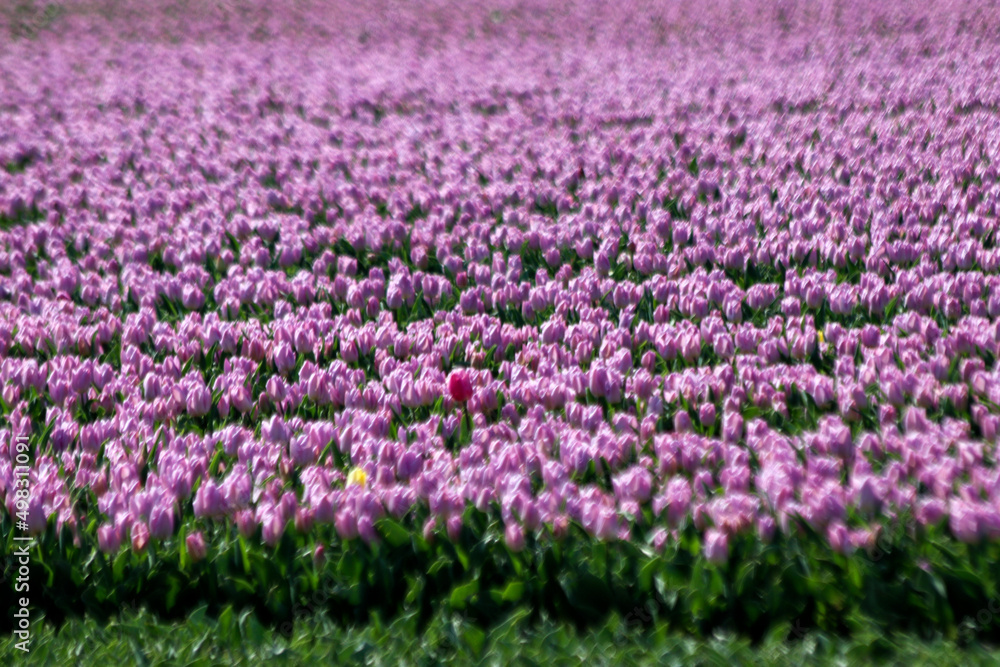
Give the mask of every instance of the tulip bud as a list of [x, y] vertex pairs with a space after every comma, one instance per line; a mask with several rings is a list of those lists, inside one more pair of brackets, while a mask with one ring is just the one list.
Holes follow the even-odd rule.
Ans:
[[275, 547], [280, 541], [284, 533], [286, 521], [282, 513], [275, 508], [270, 508], [263, 513], [261, 524], [262, 526], [262, 539], [269, 547]]
[[274, 351], [273, 361], [277, 372], [282, 375], [287, 375], [289, 371], [295, 368], [297, 361], [295, 353], [291, 346], [286, 343], [280, 343]]
[[204, 559], [207, 554], [207, 548], [203, 534], [199, 531], [187, 535], [185, 542], [187, 552], [194, 563]]
[[150, 513], [149, 526], [151, 537], [158, 540], [166, 540], [173, 534], [175, 519], [172, 505], [158, 504], [153, 506]]
[[196, 517], [203, 517], [218, 518], [224, 516], [227, 510], [227, 503], [214, 479], [205, 479], [195, 495], [193, 506], [194, 513]]
[[346, 482], [346, 486], [357, 486], [364, 488], [367, 482], [367, 472], [362, 468], [353, 468], [348, 474]]
[[454, 401], [460, 403], [464, 403], [472, 397], [473, 393], [473, 386], [468, 374], [462, 371], [455, 371], [449, 376], [448, 387], [449, 393]]
[[133, 524], [131, 533], [132, 541], [132, 547], [135, 552], [142, 553], [146, 548], [149, 541], [149, 530], [145, 523], [139, 522]]
[[506, 527], [505, 532], [505, 541], [509, 550], [516, 553], [522, 551], [525, 547], [525, 538], [523, 530], [520, 525], [514, 522], [510, 522]]
[[703, 427], [713, 425], [716, 419], [716, 409], [713, 403], [703, 403], [699, 409], [699, 418], [700, 422]]
[[186, 405], [188, 414], [194, 417], [202, 416], [208, 413], [211, 409], [212, 401], [211, 392], [202, 384], [198, 384], [188, 391], [186, 399]]
[[827, 538], [833, 550], [839, 553], [846, 555], [850, 554], [853, 550], [853, 546], [850, 542], [850, 536], [846, 526], [838, 520], [830, 523], [827, 529]]
[[703, 546], [703, 551], [707, 560], [711, 563], [717, 565], [725, 563], [728, 558], [728, 536], [724, 533], [714, 528], [710, 528], [705, 532]]
[[679, 410], [674, 418], [674, 430], [679, 433], [687, 433], [693, 431], [693, 423], [688, 412], [684, 410]]
[[249, 412], [253, 404], [249, 389], [243, 384], [229, 388], [229, 400], [231, 406], [241, 413]]
[[450, 540], [453, 542], [457, 542], [461, 536], [462, 518], [460, 515], [453, 515], [448, 517], [446, 524], [446, 531]]
[[235, 517], [238, 530], [241, 536], [245, 538], [250, 538], [255, 532], [257, 528], [257, 523], [254, 518], [253, 513], [249, 510], [241, 510], [236, 513]]
[[108, 524], [104, 524], [98, 528], [98, 545], [100, 550], [106, 554], [112, 554], [118, 551], [120, 547], [122, 538], [121, 533], [115, 526]]

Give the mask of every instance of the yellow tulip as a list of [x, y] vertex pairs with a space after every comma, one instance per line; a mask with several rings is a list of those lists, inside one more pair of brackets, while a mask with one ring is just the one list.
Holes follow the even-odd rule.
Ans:
[[363, 488], [366, 486], [367, 478], [366, 472], [360, 468], [354, 468], [348, 473], [346, 484], [348, 486], [357, 485]]

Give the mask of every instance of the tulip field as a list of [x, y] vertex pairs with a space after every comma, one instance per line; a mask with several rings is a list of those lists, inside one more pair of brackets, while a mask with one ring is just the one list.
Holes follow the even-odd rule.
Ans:
[[[61, 4], [22, 3], [0, 15], [0, 539], [4, 547], [0, 608], [29, 608], [38, 635], [84, 620], [103, 624], [130, 613], [165, 624], [205, 618], [237, 643], [256, 633], [290, 636], [317, 620], [366, 633], [407, 618], [416, 632], [446, 632], [472, 656], [484, 656], [499, 625], [604, 628], [622, 648], [661, 633], [702, 642], [720, 636], [788, 646], [816, 632], [848, 641], [866, 631], [986, 647], [1000, 638], [1000, 70], [1000, 9], [988, 2], [831, 2], [576, 3], [569, 9], [544, 0], [411, 3], [118, 2], [69, 0]], [[10, 614], [0, 624], [6, 636], [20, 627]]]

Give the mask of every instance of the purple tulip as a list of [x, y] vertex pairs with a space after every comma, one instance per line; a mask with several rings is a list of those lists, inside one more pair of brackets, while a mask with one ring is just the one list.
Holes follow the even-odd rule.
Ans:
[[286, 527], [287, 521], [283, 514], [275, 508], [267, 508], [261, 515], [262, 538], [265, 544], [270, 547], [276, 547], [283, 535]]
[[174, 533], [174, 516], [173, 507], [169, 505], [157, 504], [151, 510], [149, 521], [149, 531], [152, 538], [160, 541], [168, 539]]
[[710, 403], [705, 403], [700, 406], [699, 411], [699, 421], [704, 426], [715, 424], [716, 414], [716, 410], [714, 405]]
[[516, 523], [509, 523], [505, 529], [505, 541], [508, 549], [513, 552], [517, 553], [523, 551], [526, 545], [524, 533], [520, 525]]
[[238, 385], [230, 389], [229, 400], [231, 406], [241, 413], [245, 413], [249, 412], [253, 404], [251, 396], [249, 391], [245, 385]]
[[115, 553], [119, 550], [122, 540], [121, 530], [116, 526], [108, 524], [104, 524], [99, 527], [97, 532], [99, 549], [106, 554], [111, 554]]
[[226, 515], [228, 507], [224, 497], [215, 481], [211, 479], [208, 479], [203, 481], [195, 495], [193, 506], [194, 512], [196, 517], [220, 518]]
[[[996, 60], [984, 26], [997, 24], [994, 8], [964, 14], [958, 31], [943, 11], [894, 36], [902, 57], [857, 48], [869, 10], [844, 13], [839, 31], [823, 24], [699, 13], [723, 44], [746, 43], [750, 25], [772, 58], [766, 63], [735, 48], [702, 79], [676, 76], [675, 63], [705, 60], [692, 18], [676, 12], [661, 17], [678, 35], [657, 35], [656, 22], [589, 9], [552, 21], [504, 9], [484, 28], [477, 12], [442, 11], [437, 21], [404, 6], [396, 22], [312, 12], [317, 34], [364, 33], [365, 43], [304, 35], [276, 13], [265, 37], [226, 52], [219, 34], [254, 32], [255, 12], [210, 25], [194, 14], [187, 23], [200, 45], [160, 44], [144, 59], [121, 36], [144, 32], [136, 17], [73, 12], [73, 29], [15, 43], [19, 82], [4, 93], [17, 127], [1, 135], [0, 238], [0, 387], [6, 430], [0, 430], [0, 501], [34, 536], [66, 528], [84, 551], [90, 538], [104, 554], [170, 540], [191, 520], [278, 546], [290, 524], [307, 539], [335, 529], [339, 540], [379, 543], [378, 519], [432, 516], [422, 527], [426, 540], [464, 540], [469, 513], [498, 513], [511, 552], [530, 538], [565, 540], [572, 521], [595, 540], [624, 540], [641, 533], [659, 551], [690, 521], [710, 563], [728, 563], [728, 541], [820, 534], [831, 552], [876, 551], [879, 525], [912, 515], [914, 540], [947, 522], [951, 540], [990, 544], [1000, 539], [1000, 476], [992, 465], [1000, 418], [1000, 249], [994, 247], [1000, 173], [990, 155], [991, 88], [964, 69], [940, 77], [941, 62]], [[818, 39], [825, 52], [855, 53], [854, 68], [881, 79], [847, 76], [813, 109], [820, 86], [798, 48]], [[212, 531], [183, 533], [191, 561], [206, 557]], [[648, 95], [628, 82], [671, 80], [671, 95]], [[872, 104], [872, 87], [894, 81], [887, 109]], [[593, 43], [584, 64], [548, 53], [582, 53], [580, 34]], [[337, 68], [311, 67], [316, 46]], [[501, 61], [531, 85], [512, 85]], [[624, 25], [633, 49], [613, 41]], [[375, 62], [389, 42], [397, 58]], [[412, 27], [401, 41], [387, 24]], [[917, 58], [926, 40], [935, 57]]]
[[962, 542], [974, 544], [979, 542], [979, 519], [974, 509], [969, 503], [963, 502], [952, 502], [950, 508], [949, 527], [953, 535]]
[[850, 536], [846, 526], [841, 521], [834, 521], [827, 528], [827, 538], [833, 550], [839, 553], [846, 555], [850, 554], [853, 549], [853, 546], [850, 541]]
[[446, 532], [449, 538], [453, 542], [457, 542], [460, 537], [462, 526], [462, 517], [458, 515], [453, 515], [448, 517], [445, 523], [446, 527]]
[[235, 519], [240, 535], [245, 538], [250, 538], [256, 531], [258, 525], [251, 511], [247, 510], [241, 510], [235, 513]]
[[191, 416], [196, 417], [206, 415], [210, 411], [212, 403], [212, 395], [204, 385], [198, 384], [190, 389], [187, 394], [187, 411]]
[[144, 552], [148, 544], [150, 535], [149, 530], [146, 524], [141, 522], [137, 522], [132, 525], [131, 532], [132, 550], [138, 553]]
[[204, 559], [207, 554], [207, 546], [203, 535], [200, 531], [196, 531], [187, 535], [185, 542], [187, 552], [193, 562], [197, 562]]
[[28, 502], [27, 515], [27, 533], [32, 536], [37, 536], [45, 532], [47, 521], [41, 498], [36, 495], [30, 498]]
[[715, 565], [720, 565], [725, 563], [728, 559], [728, 536], [724, 533], [714, 528], [709, 528], [704, 535], [703, 549], [706, 559], [711, 563]]

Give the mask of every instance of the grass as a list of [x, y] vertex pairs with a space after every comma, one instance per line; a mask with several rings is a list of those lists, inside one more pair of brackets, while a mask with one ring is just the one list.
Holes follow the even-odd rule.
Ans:
[[791, 627], [778, 628], [757, 645], [728, 634], [701, 640], [671, 632], [663, 625], [641, 630], [633, 618], [613, 616], [603, 625], [586, 632], [547, 620], [530, 625], [517, 613], [486, 632], [457, 615], [440, 614], [420, 633], [414, 616], [401, 616], [387, 626], [375, 620], [362, 626], [344, 628], [318, 613], [300, 617], [293, 627], [264, 628], [250, 612], [238, 616], [228, 610], [213, 619], [200, 607], [184, 621], [163, 622], [145, 610], [127, 609], [104, 625], [91, 619], [71, 619], [58, 629], [40, 617], [35, 619], [30, 653], [15, 650], [15, 638], [0, 640], [0, 663], [7, 665], [215, 665], [300, 664], [433, 665], [443, 664], [508, 665], [708, 665], [844, 665], [885, 664], [909, 666], [992, 665], [1000, 663], [1000, 649], [977, 644], [964, 646], [942, 639], [925, 640], [912, 635], [882, 636], [876, 629], [846, 639], [819, 632], [804, 633], [799, 639]]

